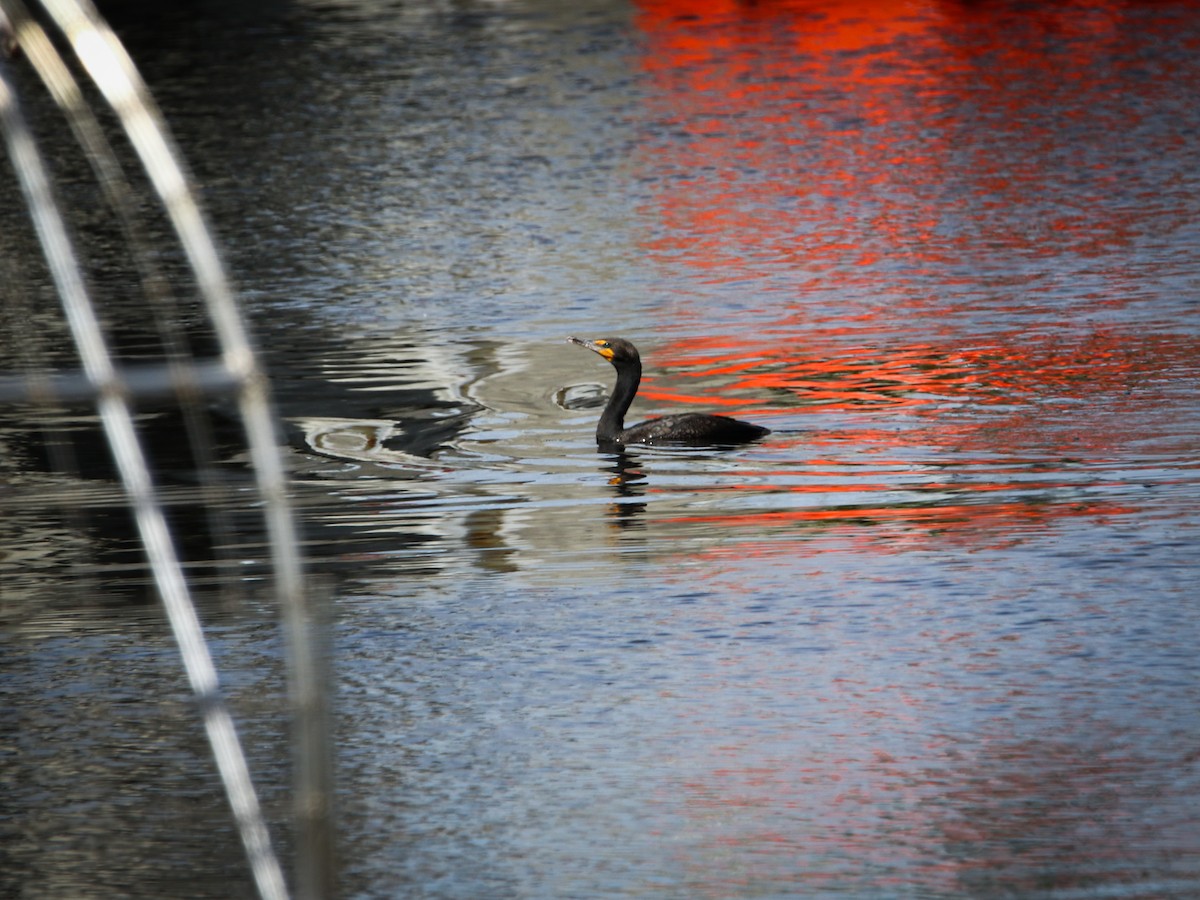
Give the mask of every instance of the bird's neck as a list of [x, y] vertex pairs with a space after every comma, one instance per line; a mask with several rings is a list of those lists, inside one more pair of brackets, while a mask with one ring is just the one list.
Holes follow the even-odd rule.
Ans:
[[641, 373], [640, 363], [635, 363], [617, 370], [617, 379], [614, 389], [597, 427], [597, 441], [602, 442], [618, 441], [624, 429], [624, 417], [636, 394], [640, 383]]

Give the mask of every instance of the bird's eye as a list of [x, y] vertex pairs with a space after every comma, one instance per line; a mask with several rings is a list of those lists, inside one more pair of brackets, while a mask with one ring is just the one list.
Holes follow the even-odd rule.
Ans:
[[609, 341], [604, 339], [599, 340], [595, 341], [596, 345], [602, 347], [609, 347]]

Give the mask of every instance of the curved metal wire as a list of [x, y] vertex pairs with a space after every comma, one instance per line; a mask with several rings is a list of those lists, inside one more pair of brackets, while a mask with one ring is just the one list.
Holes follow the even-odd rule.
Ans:
[[[43, 379], [34, 384], [0, 384], [0, 392], [31, 399], [60, 394], [94, 399], [192, 686], [261, 897], [287, 897], [287, 890], [229, 712], [221, 696], [216, 673], [134, 423], [129, 399], [164, 391], [163, 381], [181, 392], [230, 391], [237, 399], [265, 515], [277, 596], [286, 630], [296, 753], [297, 888], [303, 896], [323, 896], [332, 884], [332, 840], [326, 692], [312, 611], [305, 594], [297, 539], [269, 397], [268, 381], [257, 360], [223, 266], [166, 127], [127, 53], [90, 3], [73, 0], [44, 0], [42, 5], [120, 121], [182, 245], [222, 348], [219, 362], [170, 358], [166, 380], [160, 370], [125, 372], [114, 361], [53, 193], [45, 166], [21, 111], [16, 92], [0, 61], [0, 125], [82, 365], [82, 374]], [[128, 234], [133, 227], [126, 201], [128, 186], [114, 155], [72, 75], [43, 28], [18, 0], [0, 0], [0, 17], [66, 116]], [[149, 299], [162, 299], [154, 273], [142, 272]]]

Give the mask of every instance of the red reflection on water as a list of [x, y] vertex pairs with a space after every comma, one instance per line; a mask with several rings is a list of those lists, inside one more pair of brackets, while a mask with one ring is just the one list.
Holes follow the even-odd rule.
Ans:
[[[661, 188], [655, 198], [663, 228], [645, 243], [648, 253], [709, 270], [714, 281], [742, 279], [766, 265], [805, 265], [813, 276], [832, 267], [875, 265], [880, 251], [853, 240], [861, 199], [878, 195], [895, 164], [908, 164], [892, 139], [872, 148], [862, 138], [865, 124], [896, 119], [894, 97], [921, 93], [908, 64], [892, 50], [900, 36], [930, 28], [929, 14], [916, 15], [909, 2], [874, 2], [865, 16], [861, 4], [741, 3], [734, 2], [692, 3], [644, 0], [638, 22], [649, 40], [641, 65], [652, 75], [657, 92], [647, 100], [656, 128], [671, 133], [671, 139], [653, 146], [644, 164]], [[885, 232], [900, 225], [882, 209], [871, 218]], [[828, 102], [831, 94], [858, 99], [848, 106]], [[862, 165], [866, 153], [881, 157], [875, 165]]]
[[[1145, 103], [1113, 104], [1098, 122], [1098, 102], [1122, 88], [1112, 80], [1138, 59], [1123, 43], [1124, 4], [1099, 1], [1025, 10], [1019, 17], [1003, 5], [896, 0], [738, 3], [640, 0], [637, 23], [647, 38], [641, 66], [652, 78], [641, 174], [654, 187], [653, 212], [662, 226], [644, 242], [649, 255], [705, 270], [710, 281], [738, 281], [781, 265], [802, 271], [807, 285], [895, 279], [1006, 247], [1032, 259], [1069, 252], [1096, 257], [1125, 244], [1157, 210], [1133, 196], [1119, 205], [1110, 201], [1125, 188], [1096, 142], [1139, 126]], [[1167, 131], [1149, 137], [1175, 153], [1187, 152], [1188, 135]], [[1170, 89], [1170, 71], [1161, 79], [1142, 79], [1138, 85], [1165, 95]], [[1070, 192], [1055, 187], [1070, 178]], [[1198, 3], [1177, 4], [1185, 12]]]
[[[765, 513], [674, 517], [669, 523], [659, 522], [656, 527], [692, 525], [717, 525], [723, 530], [744, 528], [752, 537], [688, 554], [688, 561], [771, 557], [783, 552], [791, 558], [823, 555], [833, 546], [841, 546], [851, 552], [902, 553], [918, 549], [962, 547], [971, 551], [1002, 549], [1020, 544], [1028, 535], [1042, 531], [1050, 524], [1068, 519], [1100, 520], [1120, 518], [1136, 511], [1134, 507], [1110, 501], [1052, 504], [1029, 499], [986, 503], [931, 503], [927, 506], [899, 503], [894, 506], [840, 507], [789, 510]], [[800, 532], [823, 538], [810, 544], [790, 539], [782, 544], [772, 539], [772, 532], [783, 532], [792, 537]], [[1009, 484], [995, 490], [1012, 489]]]
[[1060, 397], [1083, 399], [1109, 393], [1118, 394], [1137, 388], [1159, 395], [1170, 386], [1160, 379], [1172, 372], [1190, 378], [1200, 371], [1200, 341], [1189, 335], [1140, 333], [1116, 329], [1098, 329], [1084, 334], [1018, 331], [990, 336], [987, 342], [964, 346], [951, 338], [916, 344], [894, 344], [879, 348], [824, 344], [818, 339], [805, 346], [802, 357], [789, 348], [777, 349], [776, 358], [749, 371], [734, 387], [744, 390], [786, 390], [807, 403], [844, 408], [926, 405], [934, 401], [967, 399], [980, 404], [1015, 404], [1035, 398]]
[[[1171, 410], [1200, 376], [1200, 342], [1185, 335], [1133, 333], [1117, 329], [1099, 329], [1082, 335], [1011, 333], [986, 346], [955, 348], [951, 341], [882, 348], [809, 347], [802, 358], [753, 358], [723, 340], [653, 357], [667, 368], [660, 380], [672, 386], [692, 377], [721, 380], [728, 404], [751, 408], [742, 398], [788, 393], [813, 411], [802, 431], [767, 437], [765, 451], [795, 448], [795, 463], [781, 465], [775, 458], [760, 468], [749, 458], [737, 470], [738, 481], [694, 486], [692, 492], [805, 496], [799, 509], [780, 499], [772, 508], [740, 512], [715, 506], [703, 515], [673, 514], [657, 518], [657, 528], [705, 527], [746, 534], [749, 541], [711, 550], [711, 555], [778, 552], [771, 533], [810, 530], [882, 552], [905, 552], [922, 534], [939, 546], [1003, 547], [1067, 518], [1094, 520], [1132, 515], [1139, 509], [1127, 501], [1078, 494], [1081, 476], [1089, 491], [1114, 490], [1124, 498], [1124, 488], [1142, 477], [1137, 459], [1128, 457], [1127, 448], [1136, 441], [1151, 462], [1166, 453], [1188, 460], [1195, 434], [1187, 427], [1173, 434]], [[853, 428], [826, 430], [827, 410], [858, 414]], [[693, 398], [674, 389], [651, 391], [651, 396], [687, 401]], [[674, 493], [675, 486], [658, 487], [643, 485], [644, 493]], [[754, 410], [755, 417], [769, 423], [776, 408]], [[897, 526], [912, 540], [897, 540]]]
[[[1172, 96], [1172, 82], [1127, 72], [1145, 64], [1146, 47], [1127, 34], [1128, 6], [1103, 0], [1017, 10], [1004, 3], [819, 0], [685, 2], [681, 0], [639, 0], [637, 23], [645, 37], [641, 66], [648, 76], [643, 140], [635, 164], [649, 189], [643, 245], [649, 257], [706, 285], [727, 285], [741, 301], [759, 278], [766, 287], [750, 329], [667, 344], [650, 353], [643, 399], [713, 408], [765, 422], [786, 415], [804, 431], [772, 435], [768, 444], [870, 446], [880, 466], [903, 466], [913, 447], [955, 454], [964, 465], [1009, 459], [1012, 470], [987, 462], [970, 483], [934, 472], [924, 487], [928, 502], [888, 491], [887, 478], [813, 477], [821, 461], [807, 460], [794, 471], [747, 472], [747, 482], [718, 489], [838, 495], [876, 492], [861, 505], [718, 515], [722, 524], [814, 526], [842, 521], [906, 522], [935, 531], [968, 521], [1010, 534], [1057, 516], [1124, 514], [1123, 504], [1046, 503], [1045, 495], [1072, 483], [1051, 471], [1034, 484], [1027, 469], [1050, 456], [1103, 458], [1137, 437], [1163, 449], [1166, 430], [1152, 410], [1181, 400], [1170, 382], [1178, 374], [1194, 383], [1200, 368], [1200, 344], [1187, 333], [1098, 326], [1090, 334], [1036, 293], [1047, 280], [1044, 258], [1089, 259], [1088, 275], [1125, 290], [1096, 290], [1089, 313], [1142, 300], [1125, 251], [1137, 236], [1167, 230], [1186, 204], [1160, 204], [1136, 171], [1115, 171], [1122, 158], [1107, 151], [1111, 138], [1137, 128], [1148, 105]], [[1189, 146], [1187, 134], [1167, 126], [1139, 130], [1139, 143], [1167, 156]], [[854, 429], [830, 433], [816, 412], [856, 414]], [[1044, 492], [1035, 503], [1001, 496], [1021, 474], [1023, 488]], [[1190, 83], [1188, 62], [1159, 56], [1154, 64]], [[697, 313], [682, 300], [665, 312], [685, 323]], [[1200, 8], [1195, 0], [1169, 4], [1182, 17]], [[814, 412], [812, 428], [795, 414], [798, 407]]]
[[[747, 461], [745, 482], [713, 490], [791, 492], [812, 506], [727, 511], [710, 502], [702, 515], [659, 516], [654, 526], [744, 535], [707, 550], [710, 557], [733, 559], [809, 552], [796, 534], [836, 535], [862, 551], [893, 553], [930, 544], [994, 548], [1072, 516], [1092, 521], [1139, 512], [1103, 489], [1138, 476], [1096, 465], [1109, 457], [1136, 468], [1125, 448], [1139, 440], [1153, 454], [1194, 455], [1194, 429], [1171, 433], [1170, 411], [1195, 402], [1182, 396], [1200, 374], [1200, 349], [1191, 322], [1159, 329], [1098, 324], [1088, 332], [1081, 318], [1145, 301], [1160, 258], [1139, 262], [1136, 251], [1167, 241], [1192, 212], [1192, 179], [1193, 119], [1171, 116], [1183, 86], [1200, 83], [1187, 55], [1168, 56], [1127, 22], [1140, 6], [1102, 0], [1045, 4], [813, 0], [637, 0], [648, 88], [638, 174], [647, 186], [645, 253], [673, 274], [727, 290], [740, 301], [762, 284], [761, 308], [746, 310], [753, 329], [658, 348], [648, 399], [700, 402], [687, 382], [720, 383], [724, 408], [741, 406], [763, 420], [802, 407], [814, 413], [811, 432], [771, 436], [767, 444], [869, 446], [875, 467], [854, 470], [835, 452], [801, 455], [787, 471]], [[727, 874], [728, 881], [760, 887], [774, 875], [803, 889], [824, 875], [769, 865], [775, 853], [801, 854], [806, 866], [820, 865], [822, 854], [911, 871], [917, 883], [949, 871], [968, 893], [1075, 886], [1070, 881], [1034, 883], [1064, 860], [1120, 859], [1121, 826], [1088, 831], [1111, 813], [1125, 774], [1125, 760], [1084, 764], [1077, 746], [1008, 743], [972, 757], [954, 754], [933, 772], [876, 750], [874, 762], [817, 753], [765, 764], [733, 734], [719, 748], [727, 757], [686, 782], [686, 803], [697, 824], [722, 817], [706, 851], [719, 860], [723, 844], [745, 845], [763, 870]], [[831, 700], [862, 728], [847, 745], [867, 750], [878, 723], [905, 705], [895, 693], [872, 697], [848, 687]], [[913, 446], [935, 458], [915, 485], [889, 477], [914, 461]], [[861, 415], [855, 428], [834, 435], [821, 431], [825, 411]], [[1071, 459], [1089, 459], [1088, 493], [1072, 490]], [[1164, 187], [1134, 161], [1171, 159]], [[1175, 252], [1179, 284], [1194, 282], [1194, 254]], [[1161, 20], [1195, 16], [1200, 2], [1179, 0]], [[1038, 293], [1076, 275], [1089, 279], [1089, 289]], [[684, 322], [693, 313], [683, 299], [665, 313]], [[698, 886], [715, 868], [697, 853]], [[1113, 866], [1091, 883], [1139, 872]], [[1054, 308], [1066, 294], [1076, 305], [1069, 315]], [[969, 477], [931, 464], [952, 459]], [[723, 567], [692, 565], [688, 578]], [[889, 826], [899, 841], [878, 841]]]
[[[1036, 421], [1046, 401], [1080, 401], [1081, 425], [1100, 417], [1108, 428], [1108, 414], [1172, 401], [1179, 392], [1176, 384], [1194, 380], [1200, 372], [1200, 341], [1187, 334], [1147, 333], [1101, 328], [1081, 334], [1047, 329], [1038, 334], [1023, 330], [989, 336], [987, 342], [964, 346], [950, 336], [933, 341], [881, 346], [851, 346], [818, 335], [801, 346], [762, 346], [759, 339], [692, 340], [654, 353], [647, 363], [657, 374], [648, 375], [641, 397], [661, 401], [760, 409], [757, 414], [770, 416], [802, 406], [851, 411], [909, 409], [917, 414], [941, 415], [958, 404], [970, 403], [974, 407], [1016, 407], [1011, 417]], [[1099, 449], [1124, 436], [1109, 430], [1084, 442]], [[693, 392], [682, 389], [692, 379], [720, 384], [720, 396], [714, 390]], [[885, 442], [904, 443], [912, 438], [906, 434], [874, 433]], [[985, 416], [964, 428], [995, 429], [995, 418]], [[792, 398], [785, 404], [770, 401], [783, 393]], [[820, 441], [820, 433], [805, 435], [805, 441]], [[1010, 441], [1007, 450], [1020, 449]]]
[[[1101, 376], [1114, 372], [1103, 338], [1075, 347], [1055, 346], [1050, 333], [1059, 325], [1049, 301], [1040, 338], [1025, 326], [996, 334], [995, 321], [1023, 311], [994, 306], [984, 340], [973, 337], [969, 311], [990, 286], [977, 268], [992, 266], [1021, 292], [1044, 276], [1028, 261], [1061, 254], [1112, 259], [1098, 274], [1129, 282], [1123, 248], [1149, 227], [1164, 228], [1180, 210], [1154, 202], [1149, 187], [1115, 173], [1099, 142], [1137, 127], [1148, 103], [1173, 91], [1169, 80], [1137, 77], [1138, 97], [1122, 103], [1098, 104], [1120, 90], [1122, 73], [1137, 66], [1146, 48], [1126, 44], [1124, 4], [1101, 0], [1014, 11], [1004, 4], [829, 0], [712, 1], [640, 0], [637, 24], [646, 37], [640, 64], [650, 77], [644, 139], [637, 164], [653, 195], [646, 217], [659, 224], [643, 240], [649, 257], [702, 272], [706, 283], [739, 282], [786, 270], [789, 289], [763, 298], [775, 345], [762, 329], [674, 345], [656, 354], [663, 369], [686, 365], [689, 378], [724, 379], [721, 397], [647, 379], [645, 399], [772, 412], [770, 395], [781, 388], [806, 404], [833, 406], [920, 406], [934, 397], [1000, 403], [1057, 389], [1101, 362]], [[970, 289], [965, 325], [940, 325], [963, 302], [930, 297], [940, 286]], [[1138, 138], [1178, 154], [1188, 136], [1165, 127]], [[807, 298], [819, 290], [851, 293], [840, 310], [815, 312]], [[897, 344], [888, 338], [908, 322], [930, 339]], [[858, 332], [875, 345], [860, 352], [837, 339]], [[1096, 293], [1095, 308], [1127, 303], [1122, 293]], [[861, 291], [874, 290], [888, 302], [862, 306]], [[1170, 5], [1184, 16], [1200, 5], [1188, 0]], [[1156, 57], [1168, 76], [1179, 65]], [[805, 335], [801, 349], [789, 335]]]

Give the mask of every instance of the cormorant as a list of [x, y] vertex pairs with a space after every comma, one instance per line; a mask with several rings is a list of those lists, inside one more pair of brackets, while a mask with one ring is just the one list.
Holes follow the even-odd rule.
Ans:
[[569, 336], [569, 341], [595, 352], [611, 363], [617, 371], [616, 385], [599, 422], [596, 433], [597, 443], [603, 447], [621, 447], [632, 444], [728, 445], [750, 442], [770, 433], [767, 428], [724, 416], [701, 413], [687, 413], [652, 419], [628, 428], [624, 427], [624, 417], [638, 390], [642, 369], [639, 353], [633, 344], [623, 338], [601, 338], [589, 341]]

